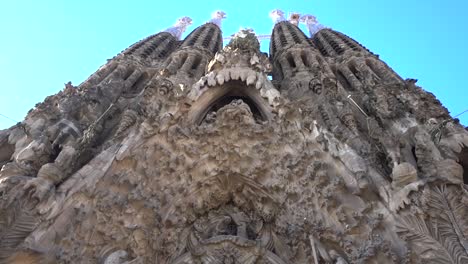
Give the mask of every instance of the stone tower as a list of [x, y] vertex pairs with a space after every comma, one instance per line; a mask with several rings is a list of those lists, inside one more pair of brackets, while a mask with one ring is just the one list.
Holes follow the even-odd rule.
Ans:
[[341, 263], [468, 263], [468, 187], [468, 132], [447, 111], [434, 96], [418, 87], [413, 79], [404, 80], [374, 54], [347, 35], [318, 25], [309, 15], [302, 18], [311, 28], [311, 38], [298, 29], [299, 14], [287, 21], [277, 9], [268, 55], [260, 52], [258, 40], [252, 30], [240, 30], [224, 48], [220, 25], [225, 13], [217, 11], [211, 21], [195, 29], [184, 40], [178, 40], [192, 20], [183, 17], [171, 28], [134, 44], [112, 59], [77, 87], [67, 84], [64, 90], [48, 98], [30, 111], [24, 121], [0, 133], [0, 263], [151, 263], [172, 264], [195, 263]]

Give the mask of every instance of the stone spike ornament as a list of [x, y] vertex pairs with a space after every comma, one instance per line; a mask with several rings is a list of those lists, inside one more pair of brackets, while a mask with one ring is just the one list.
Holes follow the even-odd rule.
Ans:
[[316, 33], [322, 29], [326, 28], [325, 26], [319, 23], [315, 16], [306, 14], [308, 15], [305, 15], [301, 16], [300, 21], [300, 22], [305, 24], [309, 31], [310, 37], [312, 38]]
[[221, 28], [222, 22], [223, 19], [227, 18], [225, 11], [217, 10], [212, 13], [211, 18], [208, 22], [211, 23], [215, 24], [219, 27]]
[[192, 23], [192, 19], [189, 17], [181, 17], [183, 18], [179, 18], [175, 24], [162, 32], [167, 32], [171, 34], [178, 40], [180, 40], [182, 36], [182, 34], [186, 31], [187, 27], [191, 25]]
[[[34, 107], [22, 122], [0, 133], [0, 263], [94, 263], [119, 264], [142, 263], [175, 264], [197, 263], [272, 264], [317, 263], [468, 263], [468, 186], [468, 132], [448, 112], [433, 95], [418, 87], [414, 79], [404, 80], [376, 56], [352, 38], [331, 29], [322, 29], [309, 38], [291, 22], [283, 20], [277, 11], [268, 55], [259, 51], [259, 42], [252, 29], [240, 29], [224, 48], [220, 27], [209, 22], [196, 28], [182, 41], [166, 31], [152, 35], [136, 43], [113, 58], [77, 87], [70, 84]], [[314, 19], [302, 17], [307, 24]]]
[[269, 14], [270, 18], [272, 19], [274, 24], [279, 23], [277, 22], [285, 21], [284, 12], [282, 10], [276, 9], [274, 10], [272, 10]]

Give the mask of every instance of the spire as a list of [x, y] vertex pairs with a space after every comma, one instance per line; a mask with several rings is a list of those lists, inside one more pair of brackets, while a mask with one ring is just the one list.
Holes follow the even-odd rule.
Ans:
[[326, 28], [326, 27], [319, 23], [316, 18], [315, 16], [306, 14], [307, 15], [303, 15], [300, 19], [300, 22], [304, 23], [307, 27], [309, 31], [311, 39], [318, 31], [319, 31], [322, 29]]
[[167, 32], [171, 34], [179, 40], [180, 40], [182, 35], [185, 31], [188, 26], [192, 24], [192, 19], [189, 17], [181, 17], [183, 18], [179, 18], [175, 24], [171, 27], [170, 27], [163, 31], [163, 32]]
[[278, 23], [282, 21], [285, 21], [284, 14], [285, 13], [281, 10], [277, 9], [273, 10], [269, 13], [270, 18], [273, 20], [274, 24]]
[[288, 21], [296, 26], [298, 26], [299, 23], [300, 13], [295, 12], [291, 12], [289, 15], [289, 17]]
[[221, 27], [221, 25], [222, 19], [226, 18], [226, 13], [220, 10], [218, 10], [213, 12], [211, 18], [211, 19], [207, 22], [216, 24], [220, 29]]

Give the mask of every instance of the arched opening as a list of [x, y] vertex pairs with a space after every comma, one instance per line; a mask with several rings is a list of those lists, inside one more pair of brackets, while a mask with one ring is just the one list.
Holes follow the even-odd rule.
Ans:
[[310, 63], [307, 57], [307, 55], [303, 50], [301, 53], [301, 59], [303, 63], [306, 67], [310, 67]]
[[322, 56], [316, 55], [315, 58], [321, 67], [325, 66], [324, 65], [323, 59], [320, 57]]
[[354, 91], [354, 89], [351, 84], [344, 75], [341, 71], [342, 70], [336, 70], [336, 74], [335, 74], [338, 80], [338, 81], [343, 87], [344, 88], [349, 91]]
[[363, 81], [359, 73], [358, 72], [358, 71], [354, 62], [350, 62], [348, 65], [348, 67], [353, 74], [359, 81]]
[[293, 57], [291, 53], [288, 53], [287, 56], [287, 60], [291, 68], [295, 68], [296, 66], [296, 64]]
[[133, 67], [129, 67], [127, 68], [126, 68], [123, 76], [122, 77], [124, 81], [128, 79], [131, 76], [135, 69]]
[[458, 155], [458, 162], [463, 168], [463, 178], [464, 184], [468, 184], [468, 147], [466, 146], [464, 146], [461, 151]]
[[215, 113], [220, 109], [234, 101], [241, 100], [249, 107], [255, 121], [259, 122], [268, 121], [271, 117], [271, 110], [269, 106], [259, 94], [257, 90], [247, 86], [239, 81], [233, 81], [221, 86], [212, 88], [203, 93], [191, 107], [189, 114], [189, 120], [196, 125], [200, 125], [210, 114]]
[[14, 153], [15, 147], [13, 144], [9, 144], [8, 141], [8, 136], [4, 136], [6, 137], [0, 138], [0, 168], [1, 170], [2, 166], [11, 161], [12, 161], [12, 156]]
[[172, 64], [173, 58], [172, 56], [167, 59], [166, 60], [163, 65], [163, 68], [167, 67]]
[[383, 80], [384, 77], [381, 71], [376, 66], [374, 62], [368, 59], [366, 59], [365, 62], [366, 64], [371, 70], [373, 72], [381, 79]]
[[275, 80], [283, 80], [284, 78], [284, 74], [283, 69], [281, 65], [281, 63], [277, 63], [275, 68], [277, 69], [274, 70], [274, 74], [273, 76]]
[[201, 62], [202, 58], [201, 56], [197, 55], [195, 58], [191, 67], [192, 70], [196, 70], [199, 66]]
[[416, 169], [418, 166], [417, 167], [418, 163], [418, 158], [416, 154], [416, 148], [413, 144], [410, 149], [411, 149], [412, 158], [415, 160], [410, 160], [410, 163], [415, 166]]
[[183, 53], [181, 56], [180, 63], [179, 62], [179, 67], [178, 67], [179, 69], [182, 68], [182, 67], [185, 63], [188, 57], [188, 54], [187, 53]]
[[149, 80], [149, 76], [145, 71], [144, 73], [139, 76], [139, 77], [132, 86], [129, 92], [129, 93], [134, 94], [139, 93], [143, 90], [145, 83]]
[[[49, 161], [55, 161], [58, 156], [62, 150], [63, 148], [62, 144], [60, 144], [64, 142], [57, 140], [57, 142], [52, 142], [54, 143], [52, 147], [53, 147], [52, 150], [51, 157], [50, 155]], [[65, 135], [67, 134], [62, 134]]]

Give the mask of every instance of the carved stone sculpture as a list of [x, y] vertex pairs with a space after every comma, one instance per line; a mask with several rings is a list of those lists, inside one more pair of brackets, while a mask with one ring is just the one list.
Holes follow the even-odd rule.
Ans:
[[[468, 187], [468, 133], [433, 96], [416, 85], [414, 80], [403, 80], [376, 56], [350, 37], [323, 26], [314, 28], [312, 38], [307, 37], [297, 26], [285, 20], [282, 12], [277, 10], [271, 13], [275, 23], [271, 38], [269, 56], [259, 50], [259, 43], [252, 29], [241, 29], [224, 48], [219, 23], [226, 13], [215, 11], [213, 20], [195, 29], [183, 40], [177, 39], [191, 21], [185, 17], [171, 30], [153, 35], [129, 47], [76, 87], [68, 83], [63, 91], [48, 97], [26, 116], [24, 121], [0, 133], [0, 263], [159, 263], [163, 264], [210, 263], [267, 263], [274, 264], [309, 263], [468, 263]], [[306, 15], [302, 20], [314, 27], [315, 17]]]

